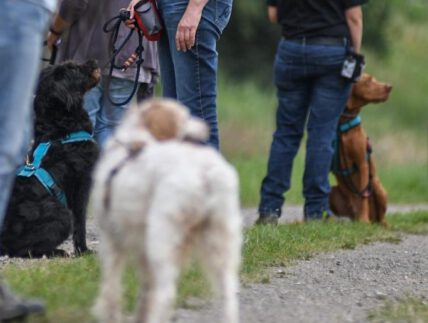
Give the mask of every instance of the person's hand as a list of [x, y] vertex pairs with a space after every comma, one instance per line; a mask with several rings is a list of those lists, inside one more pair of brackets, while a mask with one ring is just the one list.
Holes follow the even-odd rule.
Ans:
[[53, 48], [57, 43], [60, 37], [61, 36], [57, 33], [54, 33], [50, 31], [49, 32], [47, 36], [47, 46], [51, 51]]
[[124, 22], [127, 27], [131, 29], [134, 29], [135, 27], [135, 19], [129, 19]]
[[68, 28], [70, 24], [65, 20], [58, 14], [54, 16], [54, 18], [48, 34], [47, 37], [47, 45], [50, 50], [56, 45], [62, 34]]
[[271, 23], [278, 23], [278, 8], [275, 6], [268, 6], [268, 18]]
[[[127, 8], [127, 9], [130, 13], [130, 20], [133, 20], [134, 14], [134, 6], [141, 0], [131, 0]], [[131, 27], [128, 24], [127, 22], [128, 27]]]
[[177, 27], [177, 31], [175, 41], [176, 39], [176, 46], [177, 50], [185, 52], [191, 49], [195, 44], [196, 32], [200, 22], [202, 14], [202, 8], [188, 6]]

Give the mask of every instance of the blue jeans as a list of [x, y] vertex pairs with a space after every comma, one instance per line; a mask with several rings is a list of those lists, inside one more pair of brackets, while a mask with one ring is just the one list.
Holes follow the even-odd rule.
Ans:
[[[106, 93], [107, 89], [107, 81], [105, 76], [98, 85], [86, 93], [84, 99], [84, 108], [88, 113], [94, 127], [94, 137], [98, 144], [102, 147], [104, 146], [107, 140], [112, 134], [115, 128], [120, 122], [124, 114], [128, 108], [130, 104], [116, 106], [111, 103], [108, 98]], [[114, 102], [123, 102], [128, 98], [132, 91], [135, 82], [130, 80], [112, 77], [110, 82], [109, 89], [110, 95]]]
[[217, 88], [217, 77], [218, 55], [216, 48], [216, 44], [228, 22], [230, 18], [232, 7], [232, 0], [210, 0], [204, 8], [196, 36], [196, 44], [191, 50], [184, 52], [177, 51], [175, 41], [177, 26], [188, 4], [189, 0], [158, 0], [159, 9], [165, 24], [166, 29], [159, 43], [159, 51], [163, 96], [176, 99], [188, 107], [193, 115], [201, 118], [207, 122], [210, 128], [209, 144], [219, 149], [219, 139], [216, 104]]
[[304, 215], [307, 220], [321, 218], [325, 212], [330, 213], [328, 198], [330, 188], [328, 177], [333, 154], [332, 141], [335, 135], [336, 127], [341, 113], [344, 109], [350, 92], [351, 83], [340, 76], [340, 71], [346, 55], [346, 48], [345, 39], [343, 46], [325, 45], [312, 45], [283, 40], [279, 43], [274, 65], [275, 83], [277, 88], [278, 106], [276, 117], [276, 129], [270, 151], [267, 174], [262, 183], [259, 213], [275, 213], [279, 215], [284, 201], [284, 193], [289, 190], [293, 161], [297, 154], [306, 124], [307, 135], [305, 169], [303, 177], [303, 194], [305, 198]]
[[47, 10], [30, 2], [17, 0], [0, 0], [0, 60], [1, 64], [0, 73], [0, 231], [2, 225], [11, 190], [14, 180], [16, 167], [23, 163], [32, 132], [31, 103], [38, 72], [41, 55], [41, 48], [43, 39], [50, 16]]

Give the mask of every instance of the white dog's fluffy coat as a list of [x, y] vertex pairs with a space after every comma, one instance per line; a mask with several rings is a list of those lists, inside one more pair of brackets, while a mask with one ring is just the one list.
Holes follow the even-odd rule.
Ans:
[[[186, 109], [173, 101], [154, 100], [137, 109], [132, 109], [114, 135], [101, 158], [96, 171], [92, 199], [95, 215], [100, 228], [100, 257], [102, 264], [102, 280], [99, 298], [94, 311], [102, 323], [120, 322], [121, 275], [129, 255], [136, 259], [140, 276], [140, 294], [135, 313], [135, 322], [162, 323], [169, 322], [175, 299], [177, 277], [193, 248], [215, 286], [223, 293], [225, 304], [225, 317], [219, 322], [238, 323], [238, 295], [242, 221], [240, 213], [238, 191], [238, 179], [235, 171], [213, 148], [180, 141], [186, 137], [201, 139], [206, 136], [207, 130], [204, 124], [190, 117]], [[129, 151], [134, 151], [132, 158]]]

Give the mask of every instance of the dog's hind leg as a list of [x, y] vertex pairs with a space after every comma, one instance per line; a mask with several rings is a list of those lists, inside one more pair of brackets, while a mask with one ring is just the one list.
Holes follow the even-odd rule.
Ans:
[[138, 270], [140, 288], [135, 311], [136, 315], [135, 316], [135, 322], [144, 322], [145, 317], [148, 311], [148, 307], [150, 303], [149, 294], [153, 287], [152, 286], [153, 278], [150, 271], [149, 271], [147, 259], [146, 254], [137, 257], [137, 272]]
[[[239, 209], [224, 207], [225, 205], [218, 206], [219, 212], [210, 216], [208, 223], [205, 228], [200, 234], [199, 239], [196, 243], [199, 258], [206, 273], [207, 273], [212, 285], [222, 295], [224, 304], [224, 318], [221, 322], [232, 323], [239, 323], [239, 300], [238, 296], [239, 288], [239, 272], [242, 237]], [[227, 200], [224, 200], [223, 204], [227, 204]]]
[[98, 317], [100, 323], [116, 323], [121, 322], [121, 308], [122, 288], [121, 281], [123, 269], [125, 264], [126, 256], [117, 249], [109, 238], [109, 237], [101, 235], [100, 240], [99, 258], [101, 262], [101, 283], [99, 295], [96, 304], [93, 309], [94, 314]]
[[[71, 211], [62, 207], [56, 207], [56, 201], [51, 204], [46, 204], [44, 209], [38, 210], [32, 210], [32, 212], [38, 212], [44, 216], [25, 217], [25, 220], [10, 222], [8, 227], [3, 236], [3, 245], [6, 251], [10, 256], [21, 257], [31, 257], [54, 256], [58, 254], [56, 249], [61, 243], [67, 239], [71, 229]], [[19, 235], [15, 233], [19, 231]]]
[[354, 213], [345, 194], [344, 195], [338, 186], [333, 186], [330, 193], [329, 197], [329, 201], [330, 207], [333, 213], [337, 216], [345, 216], [349, 217], [353, 220], [354, 214]]
[[[153, 220], [148, 220], [146, 240], [147, 260], [147, 270], [150, 280], [147, 286], [147, 293], [144, 298], [148, 300], [147, 304], [139, 304], [138, 309], [146, 311], [144, 313], [136, 312], [135, 322], [142, 323], [165, 323], [169, 322], [172, 315], [173, 307], [176, 294], [176, 283], [180, 272], [181, 262], [181, 250], [184, 242], [185, 236], [177, 233], [176, 223], [167, 221], [173, 217], [168, 212], [161, 207], [157, 207], [155, 211], [147, 216]], [[152, 205], [163, 205], [154, 200]]]
[[371, 211], [371, 217], [372, 221], [379, 223], [384, 226], [388, 226], [385, 217], [386, 212], [387, 208], [387, 195], [386, 191], [380, 182], [379, 178], [375, 177], [372, 184], [373, 188], [371, 200], [372, 200]]

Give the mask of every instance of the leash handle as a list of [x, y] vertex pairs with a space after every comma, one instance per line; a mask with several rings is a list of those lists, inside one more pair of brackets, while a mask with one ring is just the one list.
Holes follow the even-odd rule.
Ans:
[[[51, 54], [49, 58], [42, 58], [41, 60], [44, 62], [48, 62], [50, 66], [55, 64], [57, 54], [58, 46], [54, 44], [52, 47]], [[47, 42], [46, 39], [43, 43], [43, 47], [47, 47]]]
[[[144, 51], [143, 42], [143, 36], [138, 26], [136, 26], [139, 45], [136, 50], [125, 62], [122, 66], [118, 66], [115, 61], [118, 54], [124, 47], [131, 37], [135, 29], [131, 29], [124, 41], [116, 48], [115, 45], [118, 35], [121, 23], [129, 18], [127, 11], [122, 10], [119, 15], [108, 20], [103, 27], [103, 31], [107, 33], [111, 32], [112, 55], [109, 72], [107, 79], [107, 97], [110, 103], [116, 106], [127, 105], [132, 99], [137, 90], [138, 86], [141, 66], [144, 61], [143, 56]], [[128, 98], [120, 102], [114, 101], [110, 93], [110, 83], [114, 69], [119, 69], [124, 72], [130, 66], [135, 62], [136, 62], [137, 67], [133, 88]], [[115, 22], [112, 27], [110, 27], [113, 21]]]

